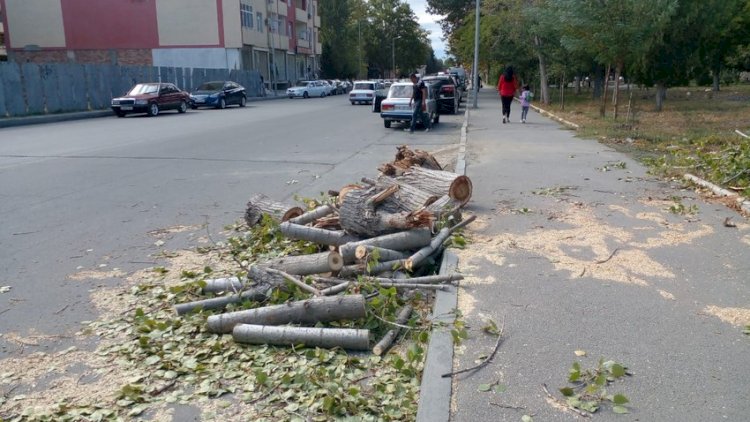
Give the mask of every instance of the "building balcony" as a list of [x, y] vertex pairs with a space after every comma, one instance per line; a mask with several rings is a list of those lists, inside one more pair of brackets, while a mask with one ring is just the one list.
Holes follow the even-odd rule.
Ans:
[[307, 49], [311, 48], [311, 44], [309, 40], [299, 39], [298, 37], [297, 42], [297, 47], [302, 48], [307, 48]]
[[320, 16], [318, 15], [316, 15], [314, 21], [314, 25], [316, 28], [320, 28], [321, 24]]
[[300, 8], [295, 8], [295, 15], [296, 21], [303, 22], [308, 22], [309, 20], [308, 13], [306, 10], [298, 9]]

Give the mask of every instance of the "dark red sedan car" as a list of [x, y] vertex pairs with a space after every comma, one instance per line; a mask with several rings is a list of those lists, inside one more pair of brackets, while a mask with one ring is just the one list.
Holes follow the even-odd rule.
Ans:
[[189, 93], [181, 90], [171, 83], [142, 83], [136, 85], [128, 91], [126, 95], [112, 99], [111, 104], [112, 109], [118, 117], [123, 117], [129, 113], [145, 113], [151, 116], [156, 116], [163, 110], [175, 109], [180, 113], [186, 113], [190, 99]]

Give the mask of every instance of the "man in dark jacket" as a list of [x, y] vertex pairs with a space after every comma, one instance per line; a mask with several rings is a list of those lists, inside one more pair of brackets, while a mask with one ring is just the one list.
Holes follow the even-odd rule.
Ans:
[[410, 128], [408, 129], [410, 133], [413, 133], [416, 126], [417, 119], [421, 119], [422, 122], [426, 129], [426, 133], [430, 131], [431, 124], [429, 116], [426, 112], [426, 101], [428, 96], [427, 89], [423, 81], [419, 81], [416, 74], [412, 73], [410, 76], [411, 82], [414, 83], [412, 96], [410, 100], [410, 107], [413, 107], [413, 111]]

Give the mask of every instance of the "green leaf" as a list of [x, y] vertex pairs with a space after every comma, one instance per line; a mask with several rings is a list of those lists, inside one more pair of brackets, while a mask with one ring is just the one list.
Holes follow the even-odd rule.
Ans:
[[618, 405], [612, 407], [612, 409], [614, 413], [619, 414], [625, 414], [629, 413], [629, 411], [626, 407]]
[[265, 384], [268, 378], [267, 374], [261, 370], [257, 370], [256, 369], [255, 374], [256, 379], [259, 384]]
[[606, 384], [607, 378], [606, 374], [602, 373], [601, 373], [596, 377], [595, 382], [595, 384], [599, 386], [603, 386]]
[[492, 389], [492, 385], [490, 384], [480, 384], [477, 388], [478, 391], [483, 392], [487, 392], [491, 390]]
[[625, 396], [621, 394], [617, 394], [613, 396], [612, 402], [618, 405], [621, 405], [629, 402], [629, 399]]
[[611, 373], [615, 378], [619, 378], [625, 375], [626, 372], [624, 367], [622, 365], [618, 364], [613, 364], [611, 368]]
[[598, 401], [586, 401], [581, 403], [580, 408], [581, 409], [587, 411], [591, 413], [595, 413], [598, 409], [599, 408]]
[[574, 390], [570, 387], [562, 387], [564, 388], [560, 388], [559, 390], [563, 396], [570, 397], [574, 395], [575, 394]]
[[499, 384], [495, 386], [494, 391], [498, 393], [502, 393], [507, 391], [507, 386], [503, 384]]
[[150, 356], [144, 360], [144, 363], [149, 366], [150, 366], [160, 361], [162, 359], [157, 355], [152, 355]]
[[531, 416], [527, 415], [523, 415], [521, 419], [522, 422], [533, 422], [533, 418]]

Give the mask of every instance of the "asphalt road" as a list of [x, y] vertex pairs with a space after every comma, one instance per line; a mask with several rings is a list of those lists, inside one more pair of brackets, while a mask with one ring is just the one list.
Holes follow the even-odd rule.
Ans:
[[[11, 291], [0, 294], [0, 334], [60, 336], [60, 341], [39, 344], [37, 351], [47, 351], [65, 347], [64, 335], [78, 330], [80, 321], [94, 318], [88, 291], [97, 287], [72, 279], [68, 276], [85, 270], [131, 272], [154, 265], [151, 255], [160, 251], [149, 232], [176, 226], [204, 226], [216, 236], [224, 226], [241, 219], [247, 199], [258, 191], [281, 201], [297, 194], [310, 197], [375, 174], [377, 165], [392, 158], [397, 145], [435, 149], [458, 142], [463, 115], [441, 116], [441, 123], [428, 133], [418, 132], [411, 135], [397, 129], [384, 129], [381, 118], [367, 106], [351, 106], [344, 95], [322, 99], [265, 101], [240, 109], [190, 111], [184, 115], [169, 111], [155, 118], [140, 116], [102, 118], [24, 127], [0, 129], [0, 286], [11, 286]], [[17, 347], [0, 338], [0, 359], [17, 351]], [[118, 282], [114, 278], [100, 280], [101, 285]], [[193, 247], [187, 238], [183, 244], [169, 247]]]

